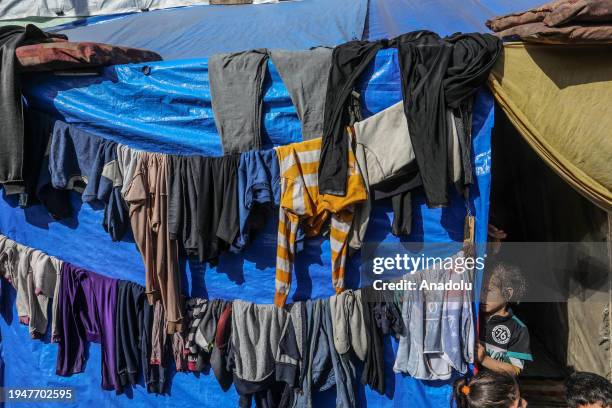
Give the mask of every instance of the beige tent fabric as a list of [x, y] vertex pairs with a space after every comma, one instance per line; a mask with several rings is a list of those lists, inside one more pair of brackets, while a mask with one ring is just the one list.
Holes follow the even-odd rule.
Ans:
[[547, 45], [516, 43], [505, 43], [504, 54], [498, 61], [489, 77], [489, 85], [498, 102], [511, 121], [528, 143], [547, 164], [575, 189], [607, 212], [612, 212], [612, 68], [612, 46], [596, 45]]

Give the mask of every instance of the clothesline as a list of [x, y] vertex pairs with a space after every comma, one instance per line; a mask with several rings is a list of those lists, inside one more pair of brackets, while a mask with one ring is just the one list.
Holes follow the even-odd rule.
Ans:
[[[149, 392], [164, 393], [168, 352], [172, 350], [176, 370], [200, 372], [209, 363], [223, 390], [227, 390], [233, 381], [243, 401], [272, 398], [270, 393], [262, 392], [273, 385], [265, 379], [276, 372], [276, 397], [286, 401], [311, 397], [313, 384], [320, 384], [305, 374], [304, 370], [314, 370], [313, 363], [326, 367], [315, 354], [331, 360], [336, 382], [338, 401], [354, 403], [354, 364], [365, 364], [361, 381], [381, 393], [385, 391], [382, 337], [390, 333], [401, 339], [394, 369], [422, 379], [449, 379], [454, 369], [464, 374], [473, 359], [474, 322], [470, 297], [466, 293], [457, 304], [437, 294], [405, 294], [399, 298], [378, 292], [371, 287], [346, 291], [325, 300], [298, 302], [284, 308], [241, 301], [210, 300], [193, 298], [186, 301], [188, 324], [171, 335], [154, 327], [164, 327], [164, 310], [161, 302], [148, 303], [143, 286], [126, 281], [108, 278], [26, 247], [0, 235], [0, 272], [16, 289], [20, 322], [29, 325], [34, 338], [42, 338], [47, 330], [47, 304], [52, 295], [52, 340], [59, 344], [57, 374], [66, 376], [82, 372], [85, 360], [85, 344], [89, 341], [100, 342], [103, 351], [102, 388], [122, 392], [125, 387], [136, 385], [142, 371]], [[456, 280], [454, 271], [439, 269], [409, 275], [412, 280], [426, 279], [441, 282]], [[443, 337], [446, 345], [437, 355], [432, 349]], [[441, 329], [430, 328], [431, 321], [438, 319]], [[417, 332], [423, 333], [422, 344], [414, 340]], [[436, 371], [430, 371], [426, 368], [431, 362]], [[419, 313], [427, 313], [427, 319], [419, 318]], [[424, 345], [430, 352], [424, 355]]]
[[[345, 57], [356, 58], [354, 62], [363, 69], [372, 58], [360, 59], [361, 51], [371, 48], [373, 44], [353, 42], [334, 48], [324, 111], [320, 118], [324, 131], [327, 125], [340, 129], [339, 133], [267, 150], [249, 150], [261, 147], [261, 93], [247, 99], [253, 103], [244, 112], [253, 112], [240, 119], [253, 125], [253, 132], [231, 143], [246, 142], [246, 147], [230, 147], [227, 136], [220, 130], [226, 155], [222, 157], [178, 156], [138, 151], [92, 135], [59, 121], [33, 122], [41, 130], [34, 133], [43, 158], [45, 146], [49, 146], [48, 162], [40, 159], [40, 168], [25, 176], [32, 199], [39, 198], [57, 218], [67, 217], [68, 190], [83, 190], [83, 201], [102, 201], [105, 205], [105, 227], [117, 240], [130, 224], [145, 265], [146, 284], [144, 291], [152, 321], [149, 332], [143, 333], [151, 345], [177, 339], [189, 323], [183, 306], [177, 256], [181, 246], [190, 255], [214, 264], [222, 252], [245, 247], [259, 226], [253, 224], [257, 210], [269, 215], [271, 208], [279, 205], [279, 220], [275, 303], [281, 308], [262, 306], [268, 315], [283, 314], [294, 262], [301, 238], [321, 233], [325, 221], [331, 218], [332, 283], [340, 297], [354, 292], [344, 291], [344, 269], [349, 246], [358, 250], [366, 230], [372, 200], [391, 197], [394, 211], [394, 233], [406, 233], [410, 231], [411, 191], [424, 183], [439, 196], [429, 204], [445, 204], [441, 193], [453, 183], [461, 190], [471, 183], [471, 96], [478, 89], [499, 49], [489, 49], [470, 67], [460, 65], [474, 56], [459, 46], [454, 61], [471, 82], [464, 89], [459, 85], [461, 105], [448, 110], [445, 102], [429, 100], [421, 94], [363, 120], [353, 93], [336, 104], [329, 99], [339, 89], [351, 89], [359, 76], [358, 70], [333, 65]], [[433, 131], [441, 149], [428, 157], [428, 170], [424, 173], [413, 132], [407, 105], [417, 105], [422, 98], [437, 112], [438, 129]], [[422, 32], [404, 37], [400, 50], [403, 83], [409, 72], [411, 53], [433, 46], [445, 56], [451, 43], [484, 48], [498, 43], [477, 35], [443, 40], [431, 33]], [[453, 369], [464, 373], [471, 359], [467, 350], [461, 358], [441, 357], [448, 370], [423, 371], [416, 362], [423, 360], [422, 352], [414, 351], [404, 369], [418, 379], [449, 379]], [[92, 292], [91, 299], [106, 298], [94, 290], [108, 293], [106, 286], [112, 284], [89, 271], [74, 266], [70, 273], [74, 280], [65, 283]], [[365, 382], [382, 393], [386, 387], [381, 379], [382, 343], [378, 334], [369, 335], [380, 351], [366, 358]], [[343, 150], [332, 163], [339, 166], [339, 173], [332, 177], [334, 183], [344, 184], [345, 191], [334, 191], [324, 194], [318, 183], [330, 178], [330, 160], [324, 166], [320, 161], [326, 146], [337, 142]], [[317, 330], [326, 325], [328, 301], [307, 301], [319, 321]], [[103, 364], [105, 388], [116, 388], [112, 367]], [[442, 73], [431, 83], [424, 82], [433, 88], [430, 96], [444, 89], [442, 81], [448, 74]], [[234, 367], [243, 381], [260, 380], [260, 375], [251, 376], [239, 367]], [[227, 57], [229, 66], [238, 59], [250, 58], [253, 51]], [[353, 369], [333, 364], [337, 379]], [[66, 364], [57, 372], [66, 373], [81, 368], [76, 364]], [[352, 73], [349, 81], [337, 76], [345, 68]], [[332, 118], [327, 112], [333, 108], [346, 112]], [[215, 116], [232, 115], [229, 111], [216, 109]], [[436, 172], [435, 181], [425, 179], [430, 171]], [[242, 395], [254, 394], [245, 388], [238, 387]], [[342, 398], [351, 398], [350, 393], [339, 390]], [[372, 324], [364, 324], [368, 329], [383, 330]], [[388, 46], [387, 42], [376, 42], [375, 47]], [[272, 384], [264, 384], [260, 391], [269, 390]], [[95, 313], [82, 305], [78, 305], [84, 312]], [[151, 376], [160, 380], [161, 370]], [[65, 348], [61, 355], [72, 358]], [[410, 83], [415, 84], [421, 79], [414, 77]], [[222, 126], [225, 120], [219, 119], [216, 126]], [[376, 156], [385, 157], [381, 165]], [[406, 308], [405, 316], [415, 312]], [[419, 350], [409, 345], [404, 350]], [[74, 276], [84, 276], [84, 283]], [[471, 304], [464, 307], [471, 314]], [[384, 128], [397, 130], [383, 133]]]

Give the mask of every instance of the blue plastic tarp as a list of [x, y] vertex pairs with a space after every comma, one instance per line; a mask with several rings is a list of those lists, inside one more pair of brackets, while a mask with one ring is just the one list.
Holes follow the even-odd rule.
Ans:
[[543, 3], [541, 0], [465, 0], [459, 2], [455, 0], [369, 0], [368, 17], [364, 34], [365, 38], [371, 40], [386, 38], [391, 38], [409, 31], [426, 29], [444, 36], [459, 32], [485, 32], [489, 31], [485, 24], [486, 20], [498, 16], [531, 8]]
[[[149, 64], [151, 73], [145, 76], [140, 65], [110, 67], [98, 78], [41, 76], [28, 82], [25, 90], [29, 104], [37, 109], [51, 113], [73, 125], [137, 148], [175, 153], [196, 152], [213, 155], [221, 153], [219, 139], [213, 123], [206, 71], [206, 59]], [[29, 339], [27, 328], [19, 324], [13, 304], [14, 292], [6, 283], [2, 290], [3, 308], [0, 326], [5, 364], [5, 387], [75, 387], [77, 397], [72, 405], [127, 406], [133, 407], [195, 405], [206, 407], [236, 406], [237, 397], [233, 390], [223, 393], [212, 375], [177, 374], [173, 377], [169, 396], [154, 396], [137, 386], [126, 395], [118, 396], [100, 389], [100, 349], [98, 344], [91, 344], [85, 373], [64, 378], [55, 375], [56, 345]], [[15, 200], [4, 196], [0, 200], [0, 232], [24, 244], [105, 275], [144, 284], [144, 270], [141, 258], [133, 241], [129, 237], [120, 242], [112, 242], [101, 226], [103, 210], [82, 203], [76, 192], [73, 196], [74, 217], [60, 222], [53, 221], [41, 206], [19, 209]], [[240, 299], [261, 303], [272, 303], [274, 291], [274, 267], [276, 248], [276, 220], [272, 219], [245, 254], [225, 254], [216, 268], [189, 263], [184, 269], [186, 289], [191, 295], [213, 298]], [[372, 407], [447, 407], [451, 387], [445, 382], [426, 383], [391, 373], [396, 343], [389, 338], [386, 345], [388, 387], [386, 395], [380, 396], [364, 386], [359, 391], [360, 405]], [[482, 242], [486, 240], [490, 179], [490, 134], [493, 123], [493, 99], [484, 89], [476, 98], [473, 125], [473, 154], [477, 183], [471, 190], [470, 204], [476, 217], [476, 239]], [[306, 241], [305, 249], [298, 256], [291, 300], [332, 296], [330, 253], [329, 241], [323, 237]], [[445, 242], [462, 241], [465, 204], [456, 194], [449, 209], [428, 209], [421, 195], [414, 198], [412, 241]], [[381, 51], [364, 77], [361, 86], [365, 115], [373, 114], [399, 101], [401, 97], [396, 50]], [[286, 89], [271, 66], [271, 73], [264, 99], [265, 125], [268, 143], [278, 145], [300, 140], [298, 119]], [[374, 242], [397, 242], [398, 238], [391, 234], [392, 213], [386, 202], [375, 207], [366, 240]], [[349, 260], [347, 285], [359, 287], [359, 256], [355, 255]], [[332, 390], [317, 396], [316, 406], [332, 406], [336, 393]]]
[[220, 6], [194, 6], [125, 15], [118, 18], [113, 16], [90, 17], [58, 28], [73, 41], [93, 41], [148, 49], [158, 52], [166, 59], [208, 57], [216, 53], [262, 48], [306, 49], [318, 45], [333, 46], [352, 39], [372, 39], [391, 38], [409, 31], [425, 29], [444, 35], [460, 32], [488, 32], [485, 22], [489, 18], [534, 7], [541, 4], [542, 0], [468, 0], [460, 2], [453, 0], [300, 0], [266, 5]]
[[166, 60], [184, 58], [208, 57], [216, 53], [239, 51], [260, 48], [279, 48], [297, 50], [318, 46], [334, 46], [350, 40], [362, 38], [367, 12], [368, 0], [302, 0], [260, 5], [214, 6], [194, 6], [138, 13], [103, 21], [92, 19], [92, 25], [84, 26], [82, 21], [77, 27], [59, 31], [68, 35], [71, 41], [92, 41], [148, 49], [160, 53]]
[[[100, 75], [90, 77], [76, 76], [57, 76], [53, 74], [33, 75], [25, 81], [23, 91], [30, 105], [37, 110], [48, 113], [80, 128], [120, 142], [125, 141], [137, 148], [149, 151], [163, 151], [181, 154], [198, 153], [205, 155], [221, 155], [222, 151], [213, 116], [207, 70], [207, 59], [198, 59], [114, 66], [105, 68]], [[264, 100], [264, 143], [269, 146], [284, 144], [301, 140], [300, 126], [287, 90], [270, 60], [268, 61], [269, 75], [266, 81]], [[400, 101], [401, 95], [397, 51], [390, 49], [379, 53], [363, 79], [364, 115], [382, 110], [389, 101]]]

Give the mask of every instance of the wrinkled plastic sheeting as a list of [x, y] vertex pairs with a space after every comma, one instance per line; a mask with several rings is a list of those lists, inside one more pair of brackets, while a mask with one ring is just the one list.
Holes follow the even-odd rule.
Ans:
[[[245, 6], [212, 8], [208, 6], [195, 6], [126, 15], [96, 16], [61, 26], [56, 29], [66, 34], [74, 41], [94, 41], [134, 47], [148, 48], [159, 53], [166, 59], [205, 57], [218, 53], [263, 47], [270, 48], [303, 49], [321, 45], [333, 46], [352, 39], [373, 39], [391, 38], [410, 31], [427, 29], [442, 35], [449, 35], [456, 32], [489, 32], [484, 22], [492, 17], [528, 9], [541, 4], [542, 0], [468, 0], [460, 2], [452, 0], [301, 0], [291, 4], [267, 5], [263, 7]], [[150, 30], [153, 25], [157, 30]]]
[[450, 0], [369, 0], [367, 25], [364, 34], [364, 39], [372, 40], [386, 38], [391, 38], [404, 33], [416, 30], [429, 30], [444, 36], [459, 32], [490, 32], [485, 25], [485, 21], [493, 17], [532, 8], [543, 3], [543, 0], [466, 0], [462, 1]]
[[[220, 155], [220, 146], [212, 120], [212, 112], [205, 119], [202, 112], [210, 109], [204, 61], [154, 64], [160, 74], [142, 75], [141, 66], [124, 66], [106, 70], [107, 75], [115, 71], [119, 80], [92, 81], [88, 79], [42, 77], [27, 86], [30, 105], [60, 114], [70, 122], [132, 146], [171, 153], [197, 152]], [[101, 390], [100, 346], [91, 344], [85, 373], [63, 378], [55, 375], [56, 345], [50, 344], [48, 336], [43, 342], [29, 339], [27, 327], [19, 325], [14, 304], [14, 290], [4, 281], [2, 293], [3, 304], [0, 328], [3, 338], [6, 387], [74, 387], [76, 400], [65, 405], [128, 406], [135, 407], [195, 405], [206, 407], [237, 406], [237, 396], [234, 390], [223, 393], [211, 372], [197, 377], [192, 374], [178, 373], [173, 376], [169, 396], [150, 396], [142, 386], [137, 386], [120, 396]], [[40, 205], [21, 210], [13, 198], [0, 197], [0, 232], [24, 244], [105, 275], [144, 284], [144, 270], [141, 257], [132, 239], [126, 236], [122, 242], [112, 242], [101, 226], [103, 210], [83, 203], [75, 192], [71, 197], [76, 216], [60, 222], [53, 221]], [[277, 216], [273, 216], [266, 227], [243, 254], [225, 254], [215, 268], [188, 262], [183, 271], [186, 291], [193, 296], [244, 300], [262, 303], [272, 303], [274, 288]], [[362, 406], [377, 407], [448, 407], [451, 390], [449, 382], [423, 382], [391, 372], [396, 344], [393, 339], [386, 339], [387, 392], [382, 396], [361, 385], [357, 394]], [[469, 203], [476, 218], [476, 240], [486, 242], [490, 181], [490, 136], [493, 123], [493, 100], [488, 91], [482, 90], [475, 100], [473, 123], [473, 159], [477, 183], [471, 190]], [[290, 301], [333, 296], [329, 242], [325, 237], [306, 240], [304, 251], [298, 254]], [[462, 241], [465, 210], [464, 199], [454, 194], [449, 208], [428, 210], [422, 195], [416, 194], [413, 203], [413, 233], [405, 239], [412, 241], [439, 242]], [[399, 101], [401, 96], [395, 51], [387, 50], [380, 53], [364, 76], [362, 91], [365, 116], [373, 114]], [[265, 127], [272, 144], [284, 144], [299, 140], [299, 123], [286, 89], [273, 72], [265, 100]], [[387, 202], [375, 205], [366, 239], [371, 242], [399, 242], [391, 233], [392, 213]], [[347, 268], [347, 286], [359, 287], [359, 254], [349, 260]], [[332, 390], [316, 395], [315, 406], [333, 406], [336, 392]]]
[[[52, 74], [31, 75], [24, 82], [24, 92], [29, 103], [34, 109], [48, 113], [69, 123], [96, 134], [143, 150], [185, 154], [222, 155], [222, 150], [213, 115], [208, 75], [207, 59], [188, 60], [114, 66], [103, 69], [100, 74], [84, 77], [80, 75], [59, 76]], [[300, 125], [288, 92], [272, 62], [268, 61], [263, 110], [263, 139], [266, 146], [281, 145], [301, 140]], [[389, 49], [380, 52], [368, 69], [361, 86], [363, 96], [365, 115], [384, 109], [389, 101], [400, 101], [401, 95], [397, 50]]]
[[300, 0], [261, 5], [219, 6], [194, 6], [152, 11], [127, 15], [117, 19], [92, 19], [92, 25], [84, 25], [87, 21], [78, 23], [75, 27], [59, 31], [69, 36], [70, 41], [91, 41], [151, 50], [161, 54], [164, 60], [207, 57], [219, 53], [241, 51], [259, 48], [276, 48], [300, 50], [318, 46], [333, 46], [355, 39], [362, 39], [368, 7], [368, 0]]

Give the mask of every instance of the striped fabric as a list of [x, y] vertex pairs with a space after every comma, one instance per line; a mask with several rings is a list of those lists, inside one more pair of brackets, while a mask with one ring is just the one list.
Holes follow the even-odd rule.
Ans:
[[348, 247], [348, 237], [353, 219], [354, 205], [366, 200], [367, 196], [364, 184], [353, 153], [349, 146], [348, 156], [349, 170], [347, 178], [347, 196], [338, 196], [319, 194], [318, 185], [318, 172], [321, 142], [321, 138], [301, 142], [275, 148], [279, 161], [281, 177], [281, 198], [279, 216], [276, 271], [276, 283], [275, 304], [280, 307], [285, 305], [290, 289], [292, 270], [294, 261], [296, 236], [299, 224], [301, 225], [306, 235], [311, 237], [319, 234], [331, 214], [331, 226], [330, 235], [332, 255], [332, 282], [337, 294], [344, 289], [345, 264]]
[[187, 356], [188, 371], [196, 371], [198, 355], [200, 353], [200, 349], [196, 343], [195, 340], [196, 333], [204, 315], [208, 302], [207, 300], [199, 298], [192, 298], [188, 300], [186, 305], [189, 327], [185, 344], [184, 351]]

